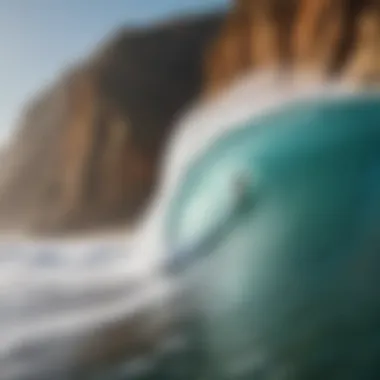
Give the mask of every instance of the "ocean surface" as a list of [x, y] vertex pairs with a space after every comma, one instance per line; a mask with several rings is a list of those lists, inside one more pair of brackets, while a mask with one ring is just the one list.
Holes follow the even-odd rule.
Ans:
[[[280, 87], [277, 76], [257, 74], [239, 81], [230, 91], [209, 103], [197, 107], [180, 121], [163, 166], [162, 180], [155, 200], [137, 236], [137, 245], [132, 247], [130, 237], [122, 233], [97, 238], [93, 237], [70, 240], [30, 240], [4, 237], [0, 239], [0, 380], [81, 380], [85, 378], [73, 375], [80, 364], [82, 355], [89, 351], [89, 362], [91, 367], [91, 350], [102, 352], [105, 336], [100, 333], [109, 326], [121, 324], [145, 303], [161, 299], [161, 294], [169, 295], [167, 284], [159, 278], [154, 278], [156, 264], [164, 250], [161, 235], [163, 217], [171, 196], [192, 158], [225, 131], [236, 128], [248, 118], [264, 113], [279, 105], [309, 96], [346, 93], [347, 89], [332, 85], [327, 87], [313, 82], [305, 86], [303, 81], [289, 88], [285, 80]], [[131, 379], [120, 371], [120, 375], [101, 377], [108, 380]], [[135, 255], [144, 259], [134, 262]], [[101, 337], [96, 339], [98, 331]]]
[[76, 360], [76, 347], [81, 339], [102, 323], [122, 318], [131, 311], [129, 288], [133, 280], [128, 271], [128, 239], [124, 236], [113, 236], [108, 238], [94, 239], [80, 239], [72, 241], [36, 241], [4, 238], [0, 240], [0, 380], [71, 379], [71, 371]]

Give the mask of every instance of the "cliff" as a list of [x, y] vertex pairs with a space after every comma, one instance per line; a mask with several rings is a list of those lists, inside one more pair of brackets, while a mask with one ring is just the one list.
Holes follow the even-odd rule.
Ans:
[[265, 69], [297, 75], [302, 72], [321, 80], [329, 80], [337, 77], [360, 86], [378, 85], [380, 77], [380, 7], [379, 0], [236, 0], [228, 14], [212, 14], [171, 21], [148, 28], [122, 30], [85, 61], [68, 71], [27, 106], [21, 124], [17, 130], [10, 145], [2, 155], [2, 170], [0, 178], [0, 229], [13, 228], [46, 233], [131, 225], [136, 221], [153, 190], [157, 179], [157, 170], [166, 139], [170, 133], [173, 119], [189, 102], [200, 95], [212, 96], [244, 74]]
[[224, 14], [210, 14], [175, 20], [150, 27], [120, 30], [114, 37], [87, 59], [69, 70], [28, 104], [23, 113], [22, 120], [3, 156], [0, 183], [0, 228], [41, 233], [64, 232], [132, 224], [140, 213], [154, 188], [160, 156], [174, 116], [200, 92], [202, 84], [202, 64], [204, 51], [215, 34], [224, 18]]
[[336, 77], [360, 86], [378, 84], [380, 77], [380, 4], [378, 0], [235, 0], [234, 6], [217, 39], [208, 52], [205, 64], [205, 90], [207, 94], [215, 93], [239, 76], [249, 71], [264, 69], [285, 70], [294, 74], [302, 72], [315, 76], [318, 80]]

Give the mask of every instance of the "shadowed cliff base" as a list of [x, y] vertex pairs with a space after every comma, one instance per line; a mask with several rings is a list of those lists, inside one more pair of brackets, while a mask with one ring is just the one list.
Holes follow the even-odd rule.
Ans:
[[179, 111], [199, 94], [203, 82], [202, 72], [203, 54], [225, 16], [222, 12], [173, 20], [147, 28], [122, 29], [107, 43], [87, 59], [62, 75], [56, 82], [33, 99], [24, 111], [21, 122], [8, 146], [2, 153], [2, 168], [0, 180], [0, 228], [4, 231], [12, 230], [39, 234], [87, 231], [133, 224], [143, 209], [155, 185], [160, 156], [173, 120]]

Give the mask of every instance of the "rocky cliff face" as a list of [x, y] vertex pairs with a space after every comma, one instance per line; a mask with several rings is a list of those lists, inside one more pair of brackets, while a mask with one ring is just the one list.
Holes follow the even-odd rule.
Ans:
[[265, 69], [296, 74], [303, 72], [321, 79], [342, 78], [360, 86], [378, 84], [380, 79], [380, 6], [378, 0], [236, 0], [229, 14], [215, 14], [179, 20], [145, 29], [123, 30], [80, 65], [73, 68], [30, 103], [9, 147], [0, 155], [3, 159], [0, 180], [0, 228], [13, 228], [45, 232], [89, 229], [130, 224], [135, 221], [154, 188], [162, 150], [176, 114], [193, 99], [199, 95], [212, 95], [226, 87], [235, 79], [248, 72]]
[[215, 44], [209, 51], [206, 61], [206, 92], [210, 94], [218, 91], [240, 75], [250, 70], [269, 69], [286, 69], [292, 73], [306, 72], [318, 78], [328, 78], [336, 76], [360, 85], [377, 84], [380, 79], [380, 2], [375, 0], [235, 0], [233, 8]]
[[65, 73], [59, 80], [30, 102], [25, 111], [20, 125], [3, 155], [2, 170], [0, 180], [0, 228], [47, 233], [108, 227], [133, 223], [149, 197], [154, 187], [161, 152], [175, 115], [200, 92], [202, 84], [202, 64], [204, 51], [215, 34], [224, 18], [224, 14], [209, 14], [170, 22], [145, 29], [122, 30], [84, 62]]

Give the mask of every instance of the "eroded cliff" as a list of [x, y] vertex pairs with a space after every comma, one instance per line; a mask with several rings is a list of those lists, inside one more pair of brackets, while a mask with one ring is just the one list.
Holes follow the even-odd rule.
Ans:
[[321, 79], [338, 77], [359, 85], [379, 84], [380, 75], [380, 2], [376, 0], [235, 0], [234, 6], [215, 43], [208, 53], [205, 65], [206, 75], [206, 93], [215, 93], [245, 72], [262, 69], [287, 70], [290, 74], [303, 72]]
[[190, 17], [167, 22], [147, 28], [127, 29], [118, 31], [112, 39], [84, 61], [69, 70], [28, 104], [23, 114], [22, 120], [4, 154], [0, 182], [0, 228], [46, 233], [119, 226], [133, 223], [143, 208], [154, 188], [161, 151], [170, 132], [173, 119], [179, 111], [198, 95], [202, 85], [202, 65], [204, 50], [217, 31], [225, 15], [221, 13]]

